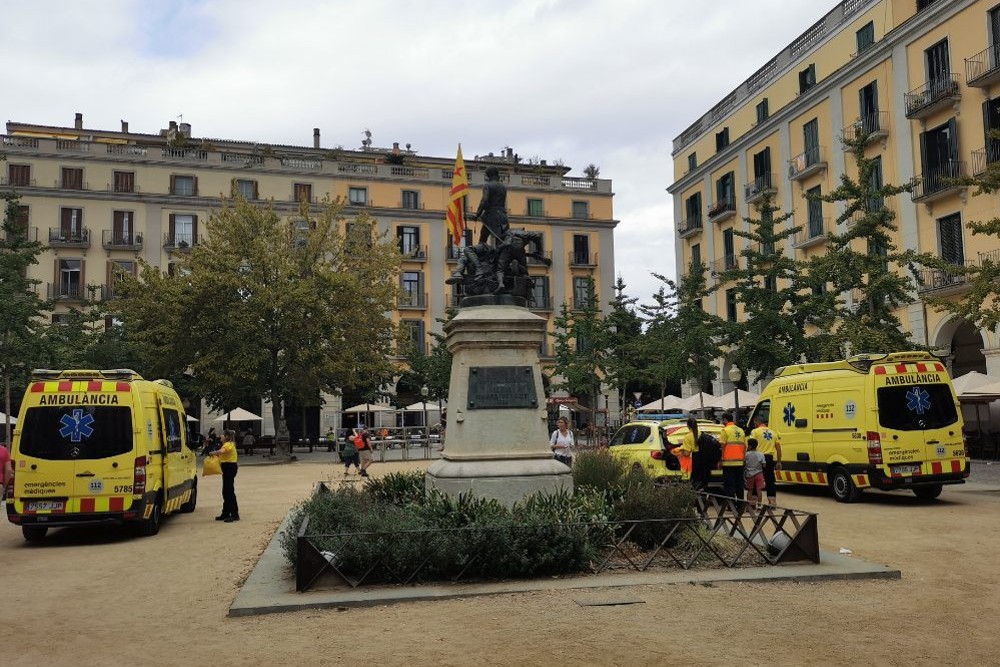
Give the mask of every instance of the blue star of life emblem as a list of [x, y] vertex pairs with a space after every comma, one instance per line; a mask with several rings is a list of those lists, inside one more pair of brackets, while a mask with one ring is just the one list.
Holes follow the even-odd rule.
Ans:
[[786, 425], [790, 426], [794, 423], [795, 419], [795, 408], [793, 404], [789, 402], [783, 409], [783, 420]]
[[907, 401], [907, 409], [914, 412], [918, 415], [922, 415], [930, 409], [931, 405], [928, 392], [919, 387], [914, 387], [906, 393], [905, 397]]
[[71, 414], [63, 414], [60, 420], [62, 427], [59, 431], [60, 436], [64, 438], [69, 437], [72, 442], [80, 442], [82, 438], [89, 438], [94, 432], [92, 425], [95, 420], [92, 414], [86, 413], [81, 409], [74, 409]]

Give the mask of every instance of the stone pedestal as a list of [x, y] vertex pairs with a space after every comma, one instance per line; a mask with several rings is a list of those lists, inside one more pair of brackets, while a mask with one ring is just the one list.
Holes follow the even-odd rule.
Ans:
[[[447, 345], [453, 356], [449, 395], [448, 424], [443, 458], [429, 466], [426, 485], [452, 495], [470, 492], [481, 497], [495, 498], [508, 505], [534, 492], [562, 489], [573, 490], [570, 469], [554, 459], [548, 441], [547, 416], [538, 351], [546, 329], [546, 320], [519, 306], [503, 304], [500, 296], [490, 305], [465, 306], [445, 327]], [[490, 299], [476, 297], [478, 303], [490, 303]], [[507, 402], [517, 407], [498, 407]], [[476, 390], [470, 397], [470, 386]]]

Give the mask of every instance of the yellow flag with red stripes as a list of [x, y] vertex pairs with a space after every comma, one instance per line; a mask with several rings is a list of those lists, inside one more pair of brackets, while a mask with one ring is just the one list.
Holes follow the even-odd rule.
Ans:
[[464, 197], [468, 196], [469, 186], [468, 177], [466, 172], [460, 143], [459, 143], [454, 172], [453, 170], [452, 183], [447, 210], [447, 224], [455, 246], [460, 245], [466, 226], [464, 211]]

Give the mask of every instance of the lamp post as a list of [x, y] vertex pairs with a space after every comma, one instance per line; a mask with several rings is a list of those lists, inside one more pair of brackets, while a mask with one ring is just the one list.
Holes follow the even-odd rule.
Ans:
[[737, 424], [741, 424], [740, 420], [739, 391], [739, 383], [742, 379], [743, 375], [741, 370], [738, 366], [734, 365], [730, 369], [728, 375], [729, 379], [734, 386], [735, 416], [735, 420]]
[[420, 391], [422, 398], [423, 417], [426, 440], [426, 444], [429, 450], [430, 444], [430, 434], [428, 421], [427, 404], [427, 400], [429, 396], [429, 387], [425, 384], [421, 387]]

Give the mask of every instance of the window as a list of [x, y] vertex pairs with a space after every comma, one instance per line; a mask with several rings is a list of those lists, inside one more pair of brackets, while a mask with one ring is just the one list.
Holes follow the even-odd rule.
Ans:
[[772, 275], [766, 275], [764, 278], [764, 289], [773, 292], [777, 292], [777, 281], [776, 276]]
[[353, 205], [364, 206], [368, 204], [367, 188], [363, 187], [349, 187], [349, 203]]
[[189, 214], [171, 214], [169, 220], [169, 234], [168, 245], [180, 248], [186, 248], [195, 244], [197, 240], [197, 217]]
[[573, 263], [577, 265], [587, 265], [591, 264], [589, 249], [589, 236], [578, 234], [573, 235]]
[[544, 217], [544, 208], [542, 199], [529, 198], [527, 201], [527, 215], [533, 217]]
[[405, 209], [419, 209], [419, 195], [418, 191], [412, 190], [403, 190], [401, 194], [401, 207]]
[[955, 213], [938, 220], [938, 226], [940, 257], [950, 264], [960, 265], [964, 264], [964, 253], [961, 214]]
[[113, 173], [113, 184], [114, 192], [119, 193], [135, 193], [135, 172], [115, 171]]
[[861, 126], [861, 133], [867, 135], [881, 130], [880, 126], [877, 81], [873, 81], [859, 90], [859, 106]]
[[724, 261], [724, 265], [726, 270], [732, 269], [736, 267], [736, 257], [735, 250], [734, 233], [732, 228], [724, 230], [723, 235]]
[[170, 178], [170, 190], [171, 194], [179, 196], [196, 196], [197, 192], [197, 178], [193, 176], [184, 176], [172, 175]]
[[345, 225], [346, 244], [350, 246], [361, 246], [368, 249], [372, 248], [373, 244], [372, 235], [372, 225], [367, 223], [349, 223]]
[[12, 222], [14, 233], [19, 235], [23, 238], [28, 237], [29, 213], [29, 207], [25, 205], [19, 205], [14, 212], [14, 216]]
[[958, 415], [951, 387], [945, 383], [923, 383], [917, 388], [925, 400], [923, 404], [925, 410], [918, 413], [914, 398], [915, 388], [912, 384], [882, 387], [877, 390], [877, 413], [880, 425], [886, 429], [901, 431], [919, 431], [944, 428], [957, 423]]
[[578, 277], [573, 279], [573, 289], [574, 307], [578, 309], [588, 308], [589, 304], [589, 279], [585, 277]]
[[695, 170], [697, 166], [697, 157], [695, 151], [687, 157], [688, 163], [688, 170], [691, 171]]
[[769, 116], [769, 107], [768, 98], [763, 98], [756, 106], [756, 123], [759, 124], [763, 123]]
[[293, 183], [293, 197], [296, 202], [300, 202], [304, 201], [308, 203], [312, 201], [312, 185], [307, 183]]
[[691, 266], [696, 269], [700, 267], [702, 261], [700, 244], [693, 244], [691, 247]]
[[730, 128], [726, 127], [716, 134], [716, 152], [723, 150], [730, 142], [729, 133], [729, 129]]
[[637, 424], [621, 428], [613, 437], [609, 444], [610, 447], [622, 445], [631, 445], [644, 443], [649, 438], [651, 431], [649, 426]]
[[64, 406], [39, 406], [28, 409], [25, 414], [24, 428], [20, 443], [20, 454], [49, 461], [66, 461], [101, 460], [124, 455], [133, 451], [133, 422], [132, 409], [127, 406], [104, 406], [84, 405], [75, 407], [73, 412], [79, 412], [82, 417], [81, 423], [90, 423], [90, 428], [87, 432], [96, 435], [91, 437], [85, 435], [76, 441], [71, 437], [53, 437], [49, 435], [65, 427], [67, 410]]
[[770, 179], [772, 164], [771, 166], [770, 148], [766, 147], [761, 151], [753, 155], [754, 195], [760, 192], [764, 189], [771, 186]]
[[399, 248], [402, 254], [408, 257], [415, 256], [419, 253], [420, 247], [420, 231], [418, 227], [412, 226], [401, 226], [397, 228], [397, 236], [399, 243]]
[[816, 79], [815, 64], [810, 64], [806, 69], [801, 71], [798, 73], [799, 85], [799, 92], [800, 94], [804, 93], [816, 84]]
[[572, 217], [576, 219], [589, 219], [589, 202], [585, 201], [572, 201]]
[[687, 223], [687, 229], [701, 228], [702, 222], [702, 200], [700, 192], [696, 192], [685, 200], [685, 216]]
[[730, 288], [725, 291], [726, 307], [726, 312], [727, 320], [732, 321], [737, 321], [737, 307], [736, 292], [735, 288]]
[[923, 195], [941, 190], [948, 186], [950, 179], [961, 176], [959, 159], [958, 136], [956, 119], [952, 118], [945, 124], [927, 131], [920, 135], [921, 168]]
[[538, 308], [549, 308], [549, 278], [546, 276], [532, 276], [532, 288], [531, 297], [533, 305]]
[[808, 233], [807, 238], [812, 239], [825, 234], [822, 216], [822, 201], [818, 200], [822, 193], [820, 185], [806, 191], [807, 205], [807, 227]]
[[422, 272], [403, 272], [401, 275], [401, 286], [403, 293], [400, 299], [400, 305], [414, 307], [423, 305]]
[[84, 189], [83, 182], [83, 168], [62, 168], [62, 188], [80, 190]]
[[258, 199], [258, 185], [256, 180], [236, 179], [234, 183], [233, 194], [238, 195], [247, 200], [254, 200]]
[[60, 228], [57, 240], [62, 242], [77, 243], [84, 241], [83, 216], [83, 209], [77, 208], [61, 208]]
[[402, 324], [408, 330], [408, 340], [413, 350], [426, 354], [424, 322], [421, 320], [402, 320]]
[[80, 299], [82, 295], [83, 273], [83, 260], [75, 259], [61, 259], [57, 261], [57, 270], [58, 290], [56, 296], [60, 298]]
[[133, 244], [133, 213], [130, 211], [113, 211], [112, 240], [112, 245], [121, 246], [128, 246]]
[[925, 55], [926, 72], [932, 97], [940, 88], [949, 86], [951, 77], [948, 39], [944, 39], [926, 50]]
[[870, 21], [856, 32], [857, 55], [859, 55], [864, 52], [875, 43], [874, 30], [874, 23]]
[[728, 206], [725, 210], [730, 210], [735, 203], [734, 189], [735, 187], [735, 179], [734, 172], [728, 172], [718, 179], [716, 183], [716, 205], [725, 204]]
[[136, 263], [132, 261], [111, 260], [108, 264], [107, 289], [105, 293], [105, 298], [113, 298], [124, 276], [129, 275], [135, 275], [136, 271]]
[[31, 169], [30, 165], [20, 165], [10, 164], [8, 167], [8, 181], [10, 186], [21, 187], [30, 186], [31, 182]]
[[818, 119], [812, 119], [803, 126], [804, 141], [805, 149], [805, 166], [808, 167], [820, 162], [819, 132], [818, 127]]

